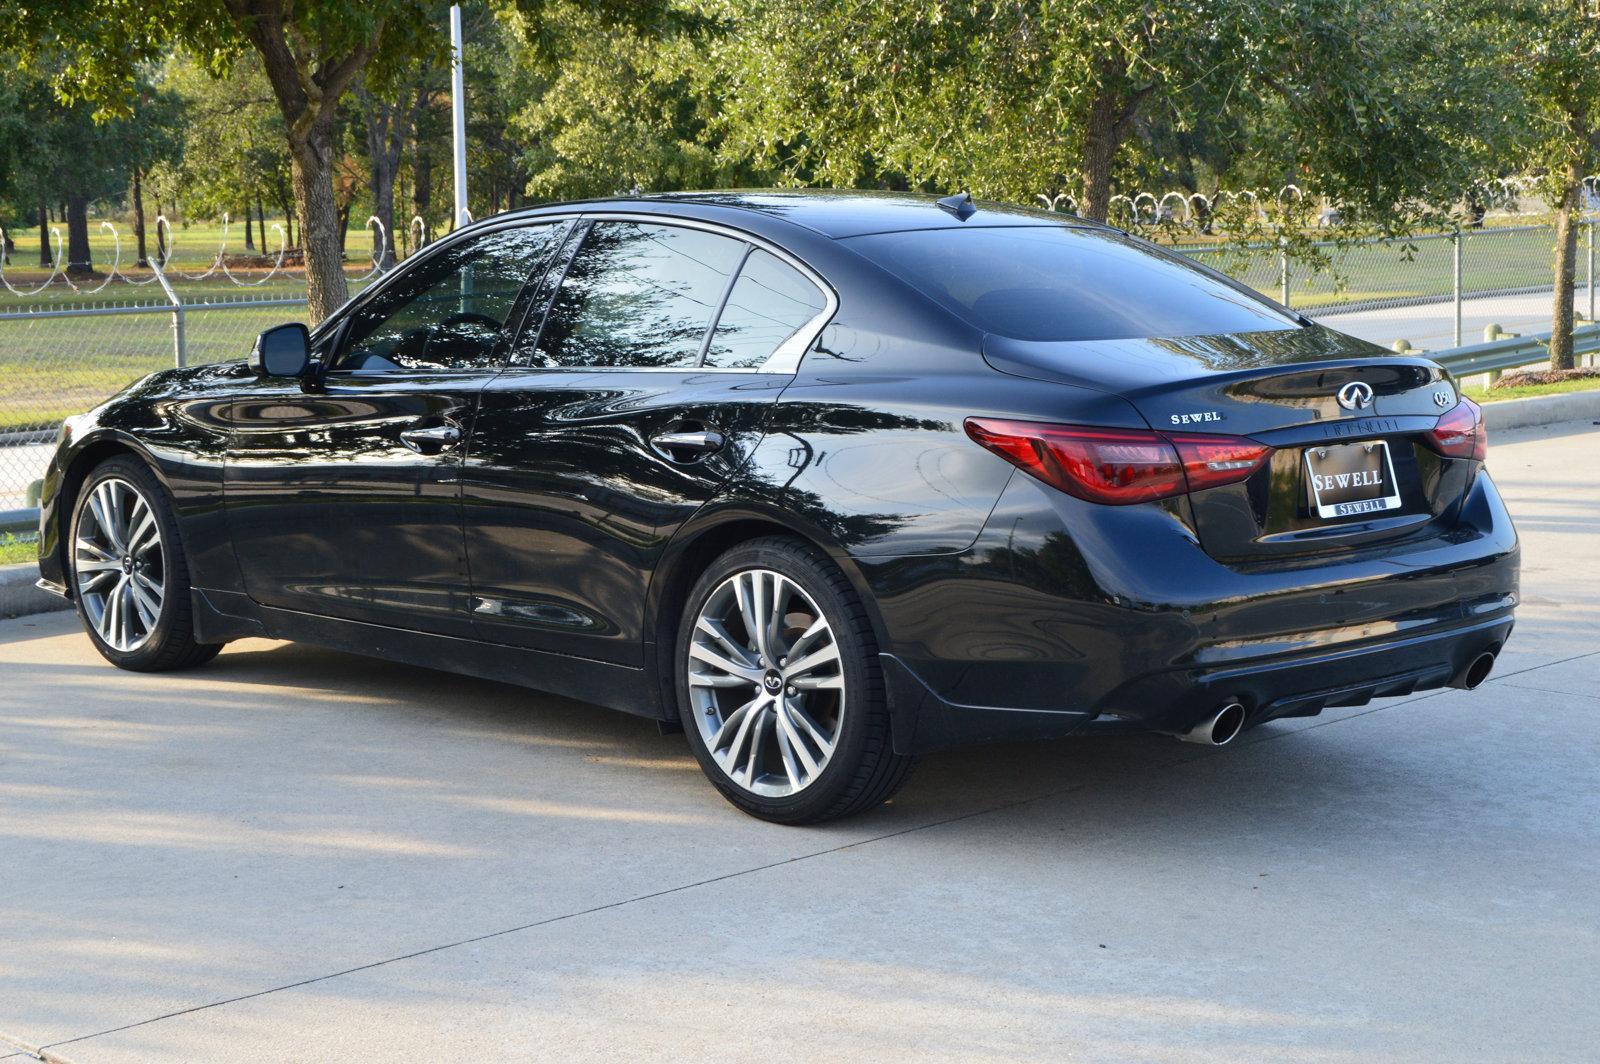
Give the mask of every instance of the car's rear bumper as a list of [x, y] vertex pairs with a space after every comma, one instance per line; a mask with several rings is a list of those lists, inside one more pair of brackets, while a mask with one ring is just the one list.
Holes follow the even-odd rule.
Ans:
[[1488, 476], [1479, 476], [1455, 526], [1445, 535], [1274, 566], [1230, 567], [1205, 556], [1177, 514], [1152, 507], [1091, 508], [1020, 478], [1011, 484], [975, 547], [959, 557], [876, 567], [870, 575], [889, 637], [885, 665], [898, 748], [908, 753], [973, 741], [1064, 735], [1091, 725], [1182, 732], [1233, 700], [1245, 704], [1249, 724], [1446, 685], [1484, 651], [1498, 651], [1512, 631], [1520, 555], [1513, 526]]

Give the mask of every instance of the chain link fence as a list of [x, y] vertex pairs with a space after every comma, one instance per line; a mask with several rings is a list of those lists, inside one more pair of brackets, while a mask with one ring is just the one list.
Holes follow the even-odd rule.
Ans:
[[[151, 284], [135, 288], [136, 301], [107, 298], [130, 290], [124, 284], [66, 297], [54, 290], [36, 297], [0, 295], [0, 514], [35, 506], [35, 492], [61, 419], [93, 406], [143, 375], [166, 367], [242, 358], [261, 329], [289, 320], [305, 320], [305, 300], [287, 285], [256, 289], [178, 282], [178, 289]], [[1388, 346], [1403, 339], [1415, 350], [1437, 351], [1485, 340], [1492, 328], [1504, 334], [1532, 334], [1549, 328], [1553, 231], [1550, 226], [1510, 225], [1400, 239], [1312, 244], [1313, 263], [1274, 244], [1248, 246], [1178, 245], [1173, 249], [1222, 271], [1336, 329]], [[1575, 312], [1590, 321], [1595, 315], [1595, 222], [1589, 221], [1580, 234]]]
[[63, 418], [87, 410], [146, 374], [181, 364], [193, 365], [241, 358], [261, 330], [284, 321], [305, 320], [305, 299], [261, 298], [177, 305], [147, 298], [160, 293], [144, 293], [142, 301], [65, 306], [60, 301], [42, 306], [9, 306], [0, 311], [0, 512], [31, 508], [37, 504], [37, 487]]

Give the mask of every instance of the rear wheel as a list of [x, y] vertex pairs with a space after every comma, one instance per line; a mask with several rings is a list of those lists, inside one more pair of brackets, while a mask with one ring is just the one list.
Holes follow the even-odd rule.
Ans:
[[75, 503], [68, 550], [76, 609], [97, 651], [118, 667], [138, 671], [157, 671], [195, 666], [213, 658], [222, 646], [194, 641], [188, 569], [177, 534], [177, 523], [162, 485], [145, 465], [132, 457], [116, 457], [99, 464], [85, 481]]
[[858, 813], [886, 801], [904, 783], [913, 761], [892, 751], [883, 681], [875, 641], [862, 604], [840, 571], [821, 553], [801, 542], [773, 536], [741, 545], [720, 556], [704, 573], [691, 594], [679, 632], [676, 661], [680, 707], [690, 744], [707, 776], [734, 805], [752, 815], [777, 823], [810, 823]]

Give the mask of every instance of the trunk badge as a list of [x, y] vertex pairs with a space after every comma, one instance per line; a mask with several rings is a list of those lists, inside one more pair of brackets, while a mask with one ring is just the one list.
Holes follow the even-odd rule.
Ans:
[[1444, 390], [1438, 390], [1433, 393], [1432, 398], [1435, 405], [1440, 408], [1444, 408], [1450, 405], [1452, 399], [1451, 392]]
[[1352, 411], [1369, 408], [1374, 404], [1374, 392], [1370, 384], [1360, 381], [1351, 381], [1340, 388], [1336, 394], [1338, 405], [1344, 409]]

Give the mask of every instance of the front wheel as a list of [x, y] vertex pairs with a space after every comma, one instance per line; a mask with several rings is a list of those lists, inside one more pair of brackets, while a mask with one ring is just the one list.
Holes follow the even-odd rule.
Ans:
[[101, 463], [89, 474], [76, 499], [68, 545], [75, 604], [88, 634], [100, 654], [118, 667], [136, 671], [157, 671], [195, 666], [215, 656], [221, 645], [196, 643], [193, 634], [189, 577], [174, 516], [161, 482], [136, 458], [119, 456]]
[[702, 576], [690, 596], [679, 632], [675, 657], [680, 708], [690, 743], [705, 774], [736, 807], [761, 819], [788, 824], [811, 823], [858, 813], [888, 800], [908, 776], [913, 760], [892, 752], [883, 680], [874, 637], [862, 604], [839, 569], [815, 548], [794, 540], [772, 536], [737, 546], [719, 557]]

